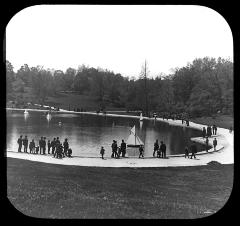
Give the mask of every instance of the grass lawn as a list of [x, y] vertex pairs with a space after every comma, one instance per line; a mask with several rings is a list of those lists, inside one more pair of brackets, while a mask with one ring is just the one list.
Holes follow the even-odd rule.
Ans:
[[8, 198], [15, 207], [23, 213], [30, 216], [45, 218], [197, 218], [207, 216], [221, 209], [227, 201], [231, 193], [233, 182], [233, 165], [185, 167], [167, 168], [105, 168], [57, 165], [9, 158], [7, 160], [7, 186]]
[[192, 121], [196, 123], [208, 125], [212, 126], [214, 124], [218, 127], [229, 129], [231, 125], [233, 128], [234, 122], [234, 120], [232, 116], [228, 115], [219, 115], [214, 118], [212, 117], [202, 117], [190, 119]]

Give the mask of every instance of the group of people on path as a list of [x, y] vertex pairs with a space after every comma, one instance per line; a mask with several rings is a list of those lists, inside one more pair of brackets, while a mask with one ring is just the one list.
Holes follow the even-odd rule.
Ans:
[[[117, 141], [115, 140], [113, 140], [113, 142], [111, 146], [112, 150], [111, 158], [114, 158], [119, 159], [121, 157], [125, 157], [126, 153], [127, 144], [126, 144], [124, 140], [123, 139], [120, 146], [117, 145]], [[144, 158], [144, 149], [143, 145], [140, 145], [139, 148], [139, 158]], [[102, 159], [104, 159], [105, 150], [103, 146], [102, 146], [100, 150], [100, 154]]]
[[69, 148], [69, 145], [67, 137], [62, 144], [61, 141], [60, 143], [59, 137], [53, 139], [51, 142], [49, 139], [47, 143], [46, 141], [46, 137], [41, 137], [41, 138], [38, 143], [40, 145], [36, 145], [34, 139], [28, 144], [28, 139], [26, 135], [24, 139], [22, 135], [21, 134], [17, 141], [18, 145], [18, 152], [21, 152], [22, 146], [24, 146], [24, 153], [28, 153], [27, 150], [29, 147], [29, 153], [32, 154], [39, 154], [46, 155], [46, 150], [48, 150], [48, 154], [50, 154], [54, 155], [52, 156], [57, 158], [70, 157], [72, 156], [72, 149]]
[[211, 127], [209, 124], [207, 127], [207, 130], [204, 126], [202, 132], [202, 136], [203, 138], [207, 137], [211, 137], [212, 135], [216, 135], [217, 133], [217, 127], [218, 126], [214, 125]]
[[161, 143], [159, 146], [158, 140], [158, 138], [154, 144], [153, 158], [154, 156], [155, 158], [155, 154], [157, 151], [157, 158], [166, 158], [166, 144], [164, 144], [162, 140], [160, 143]]
[[[206, 150], [208, 153], [209, 145], [209, 139], [207, 139], [213, 135], [217, 135], [217, 126], [215, 124], [211, 127], [210, 125], [207, 126], [207, 130], [204, 126], [202, 132], [202, 134], [203, 140], [205, 137]], [[214, 152], [216, 149], [217, 143], [217, 139], [215, 138], [214, 138], [213, 142]]]
[[127, 146], [125, 142], [124, 141], [123, 139], [122, 142], [120, 146], [121, 147], [118, 147], [117, 142], [116, 140], [113, 140], [113, 142], [111, 146], [112, 150], [111, 158], [120, 158], [121, 154], [123, 158], [124, 156], [125, 158], [126, 152], [126, 148]]

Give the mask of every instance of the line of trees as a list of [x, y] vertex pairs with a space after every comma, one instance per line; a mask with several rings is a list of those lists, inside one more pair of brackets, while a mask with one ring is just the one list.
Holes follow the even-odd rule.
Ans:
[[[86, 67], [85, 65], [78, 66], [79, 69], [69, 68], [64, 72], [60, 70], [53, 70], [45, 69], [40, 66], [30, 68], [26, 63], [15, 73], [12, 65], [8, 60], [6, 63], [7, 99], [12, 100], [16, 99], [14, 93], [23, 92], [27, 87], [31, 89], [35, 99], [42, 103], [46, 101], [47, 97], [56, 95], [61, 91], [69, 91], [91, 96], [95, 98], [103, 109], [110, 104], [115, 107], [124, 108], [128, 110], [141, 110], [145, 111], [147, 106], [149, 111], [180, 113], [181, 112], [188, 112], [191, 116], [211, 115], [220, 112], [227, 114], [233, 114], [233, 63], [228, 59], [204, 57], [196, 59], [192, 62], [181, 68], [176, 68], [173, 74], [157, 76], [155, 79], [140, 75], [138, 79], [123, 77], [121, 74], [99, 68]], [[146, 107], [146, 99], [148, 103]]]

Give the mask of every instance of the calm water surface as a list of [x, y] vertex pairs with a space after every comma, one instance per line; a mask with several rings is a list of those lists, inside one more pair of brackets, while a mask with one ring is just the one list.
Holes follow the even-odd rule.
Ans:
[[[66, 137], [67, 138], [75, 156], [99, 156], [100, 147], [104, 146], [107, 156], [111, 156], [111, 144], [113, 139], [117, 140], [119, 146], [123, 138], [126, 141], [130, 133], [129, 131], [135, 124], [137, 134], [145, 144], [145, 156], [152, 156], [153, 149], [153, 145], [156, 139], [164, 141], [167, 147], [167, 154], [175, 154], [184, 153], [184, 147], [190, 144], [190, 137], [196, 137], [201, 136], [201, 131], [196, 130], [189, 128], [174, 126], [170, 126], [166, 123], [162, 122], [156, 122], [153, 120], [144, 120], [141, 124], [138, 119], [115, 117], [109, 117], [93, 115], [81, 115], [65, 113], [54, 113], [49, 120], [43, 112], [30, 112], [29, 115], [25, 116], [22, 111], [7, 111], [7, 150], [17, 151], [17, 140], [20, 135], [27, 135], [29, 140], [34, 138], [36, 145], [41, 136], [45, 136], [46, 138], [51, 140], [55, 137], [59, 137], [62, 143]], [[128, 156], [137, 156], [138, 152], [137, 149], [128, 149]], [[200, 145], [198, 149], [203, 149]], [[60, 121], [62, 125], [58, 125]]]

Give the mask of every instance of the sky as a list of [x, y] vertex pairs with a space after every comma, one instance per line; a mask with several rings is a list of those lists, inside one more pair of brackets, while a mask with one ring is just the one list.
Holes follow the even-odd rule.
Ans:
[[211, 57], [217, 58], [219, 57], [233, 59], [233, 40], [231, 30], [225, 19], [218, 13], [212, 9], [203, 6], [137, 5], [133, 6], [129, 5], [124, 6], [108, 5], [36, 5], [22, 10], [13, 16], [6, 28], [6, 59], [11, 62], [16, 72], [22, 65], [26, 64], [30, 67], [40, 65], [47, 69], [65, 70], [70, 67], [77, 69], [80, 65], [84, 64], [91, 67], [107, 69], [116, 73], [131, 77], [138, 77], [146, 59], [150, 77], [154, 77], [162, 73], [169, 74], [176, 68], [184, 67], [196, 58]]

